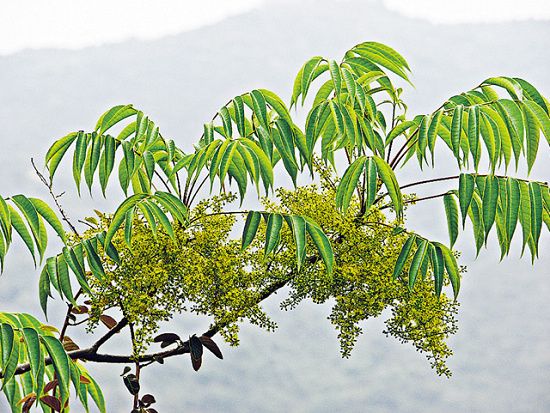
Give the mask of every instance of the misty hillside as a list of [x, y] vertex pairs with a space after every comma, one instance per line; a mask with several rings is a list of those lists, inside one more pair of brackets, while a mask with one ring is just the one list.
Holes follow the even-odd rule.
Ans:
[[[258, 10], [191, 32], [149, 42], [132, 41], [78, 51], [47, 50], [28, 51], [0, 58], [0, 166], [2, 195], [20, 192], [46, 197], [46, 193], [30, 169], [30, 156], [41, 160], [52, 141], [72, 130], [91, 129], [102, 112], [113, 104], [132, 103], [150, 116], [179, 145], [189, 150], [202, 132], [202, 125], [232, 96], [261, 86], [272, 90], [288, 101], [294, 77], [305, 60], [317, 54], [338, 59], [350, 47], [368, 39], [392, 45], [409, 60], [416, 89], [407, 88], [411, 115], [436, 109], [446, 97], [474, 87], [487, 77], [498, 75], [518, 76], [528, 80], [550, 97], [550, 61], [546, 39], [550, 38], [550, 23], [529, 22], [483, 25], [434, 25], [422, 20], [409, 19], [388, 11], [375, 1], [311, 1], [272, 2]], [[146, 370], [143, 388], [157, 397], [159, 412], [422, 412], [525, 412], [550, 410], [550, 282], [550, 237], [544, 233], [540, 248], [544, 257], [532, 267], [527, 257], [520, 263], [517, 250], [498, 265], [498, 251], [492, 247], [475, 260], [469, 232], [460, 238], [457, 247], [463, 251], [462, 264], [468, 265], [461, 292], [460, 330], [451, 342], [456, 354], [449, 363], [455, 375], [450, 379], [438, 378], [421, 354], [382, 335], [382, 319], [369, 322], [350, 360], [340, 359], [336, 333], [326, 318], [330, 307], [305, 304], [291, 313], [277, 311], [281, 293], [267, 304], [280, 327], [275, 333], [264, 333], [252, 327], [243, 326], [240, 348], [223, 347], [225, 361], [207, 357], [199, 374], [192, 371], [188, 357], [175, 358]], [[14, 249], [0, 282], [0, 308], [4, 311], [28, 311], [40, 314], [37, 296], [37, 276], [22, 249]], [[110, 412], [129, 411], [127, 392], [119, 376], [123, 366], [87, 366], [103, 385]], [[103, 202], [99, 193], [77, 201], [69, 174], [55, 183], [58, 191], [68, 190], [63, 202], [72, 216], [81, 216], [97, 206], [112, 209], [121, 198], [117, 185], [110, 185], [111, 202]], [[408, 224], [431, 238], [447, 240], [442, 201], [438, 200], [416, 207], [418, 215]], [[550, 170], [547, 145], [542, 139], [539, 159], [531, 176], [548, 180]], [[179, 318], [172, 328], [183, 336], [202, 332], [204, 324]], [[398, 175], [401, 183], [411, 182], [418, 172], [414, 166]], [[454, 167], [441, 159], [437, 174]]]

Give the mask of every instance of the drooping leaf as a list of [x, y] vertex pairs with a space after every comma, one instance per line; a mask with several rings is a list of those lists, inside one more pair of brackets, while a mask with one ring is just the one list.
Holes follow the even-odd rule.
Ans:
[[395, 265], [392, 278], [395, 280], [399, 277], [407, 260], [413, 246], [416, 240], [416, 235], [411, 234], [404, 244], [398, 257]]
[[242, 239], [242, 244], [241, 249], [243, 250], [247, 248], [252, 242], [257, 232], [261, 218], [261, 213], [257, 211], [250, 211], [247, 216], [243, 232]]
[[444, 203], [447, 220], [448, 231], [450, 238], [450, 247], [452, 248], [457, 239], [458, 233], [458, 207], [455, 199], [453, 194], [449, 193], [444, 196]]

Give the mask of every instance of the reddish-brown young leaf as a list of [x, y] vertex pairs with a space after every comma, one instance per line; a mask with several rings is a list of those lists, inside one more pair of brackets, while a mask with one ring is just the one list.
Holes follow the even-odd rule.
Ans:
[[192, 366], [195, 371], [197, 371], [200, 369], [202, 362], [202, 357], [198, 358], [193, 358], [191, 355]]
[[22, 413], [28, 413], [35, 402], [36, 400], [36, 396], [33, 392], [32, 395], [32, 397], [26, 400], [24, 403], [22, 407]]
[[85, 384], [90, 384], [91, 382], [88, 378], [82, 375], [80, 377], [80, 383]]
[[33, 392], [27, 395], [20, 400], [18, 401], [17, 405], [20, 405], [25, 403], [30, 399], [34, 397], [35, 400], [36, 398], [36, 394]]
[[59, 399], [50, 395], [45, 395], [40, 398], [41, 403], [42, 402], [51, 408], [55, 410], [53, 411], [60, 412], [61, 410], [61, 403]]
[[140, 389], [140, 385], [138, 380], [136, 376], [133, 374], [127, 374], [129, 375], [124, 376], [123, 380], [125, 385], [130, 393], [130, 394], [134, 395], [138, 394]]
[[203, 351], [203, 346], [201, 340], [195, 335], [194, 335], [189, 338], [189, 345], [191, 357], [195, 359], [199, 359], [202, 357]]
[[80, 348], [70, 337], [66, 336], [63, 339], [63, 346], [66, 351], [72, 351], [80, 349]]
[[115, 319], [110, 316], [103, 314], [99, 316], [100, 320], [107, 328], [111, 329], [115, 327], [117, 323]]
[[193, 369], [197, 372], [200, 368], [202, 363], [203, 347], [202, 343], [196, 335], [194, 335], [189, 338], [189, 343], [190, 353]]
[[47, 393], [56, 387], [57, 387], [58, 383], [58, 382], [56, 379], [49, 382], [44, 386], [43, 393]]
[[152, 340], [157, 343], [161, 342], [161, 347], [165, 347], [179, 340], [180, 340], [180, 336], [174, 333], [163, 333], [158, 335]]
[[143, 407], [148, 407], [152, 404], [156, 403], [156, 400], [153, 395], [149, 394], [145, 394], [141, 399], [141, 403], [143, 404]]
[[88, 307], [84, 305], [80, 305], [82, 306], [76, 306], [71, 309], [71, 312], [74, 314], [81, 314], [88, 313], [89, 311]]
[[224, 359], [221, 351], [218, 346], [210, 337], [206, 336], [200, 336], [199, 339], [203, 345], [205, 347], [217, 357], [220, 359]]

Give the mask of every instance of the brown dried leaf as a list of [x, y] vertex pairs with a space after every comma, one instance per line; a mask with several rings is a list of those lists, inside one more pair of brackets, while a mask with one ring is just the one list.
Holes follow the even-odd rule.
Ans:
[[117, 321], [113, 318], [110, 316], [103, 314], [99, 316], [99, 318], [102, 323], [108, 328], [111, 329], [115, 327], [117, 323]]

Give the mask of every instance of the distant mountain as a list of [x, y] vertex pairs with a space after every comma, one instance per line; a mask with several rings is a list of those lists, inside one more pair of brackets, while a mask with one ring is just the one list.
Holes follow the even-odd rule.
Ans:
[[[294, 75], [305, 60], [314, 55], [338, 57], [354, 44], [367, 40], [383, 41], [404, 54], [413, 69], [416, 89], [408, 89], [411, 114], [431, 111], [450, 95], [471, 88], [489, 76], [507, 74], [526, 78], [550, 96], [550, 78], [547, 40], [550, 36], [549, 22], [524, 22], [484, 25], [434, 25], [387, 11], [377, 2], [354, 0], [345, 1], [309, 0], [297, 2], [272, 2], [260, 9], [199, 30], [150, 42], [135, 41], [78, 51], [47, 50], [24, 52], [0, 58], [0, 167], [3, 195], [15, 191], [44, 195], [43, 189], [29, 170], [28, 156], [42, 158], [53, 139], [73, 130], [92, 127], [99, 114], [110, 105], [129, 102], [146, 111], [161, 127], [164, 133], [189, 150], [202, 131], [202, 125], [228, 98], [256, 87], [267, 87], [288, 99]], [[241, 347], [234, 349], [224, 347], [225, 361], [207, 358], [199, 374], [192, 371], [186, 358], [168, 360], [164, 367], [153, 367], [145, 373], [144, 388], [157, 396], [159, 412], [366, 412], [521, 412], [550, 410], [550, 285], [549, 236], [541, 244], [542, 259], [533, 266], [515, 256], [498, 265], [498, 252], [492, 248], [476, 260], [466, 235], [458, 247], [463, 250], [463, 263], [469, 266], [461, 294], [460, 332], [451, 340], [456, 353], [450, 363], [455, 375], [449, 380], [436, 377], [421, 354], [381, 336], [382, 321], [369, 322], [351, 360], [341, 360], [335, 333], [326, 319], [329, 307], [305, 304], [291, 313], [278, 312], [276, 298], [267, 304], [281, 328], [272, 335], [244, 326]], [[36, 302], [37, 278], [22, 251], [8, 259], [8, 270], [0, 279], [1, 310], [40, 312]], [[111, 412], [129, 411], [126, 391], [117, 373], [122, 367], [88, 365], [104, 385]], [[436, 201], [416, 208], [426, 213], [412, 221], [413, 226], [436, 238], [446, 240], [442, 203]], [[87, 196], [82, 203], [69, 201], [72, 185], [68, 174], [56, 184], [59, 189], [69, 189], [65, 202], [72, 215], [85, 213], [90, 206]], [[185, 335], [203, 330], [200, 322], [179, 317], [176, 329]], [[543, 154], [532, 176], [548, 180], [550, 167]], [[418, 172], [411, 167], [400, 174], [401, 182], [411, 181]], [[112, 208], [115, 202], [106, 202], [96, 193], [97, 206]], [[435, 217], [441, 219], [437, 228], [432, 227]], [[120, 194], [114, 184], [110, 194]]]

